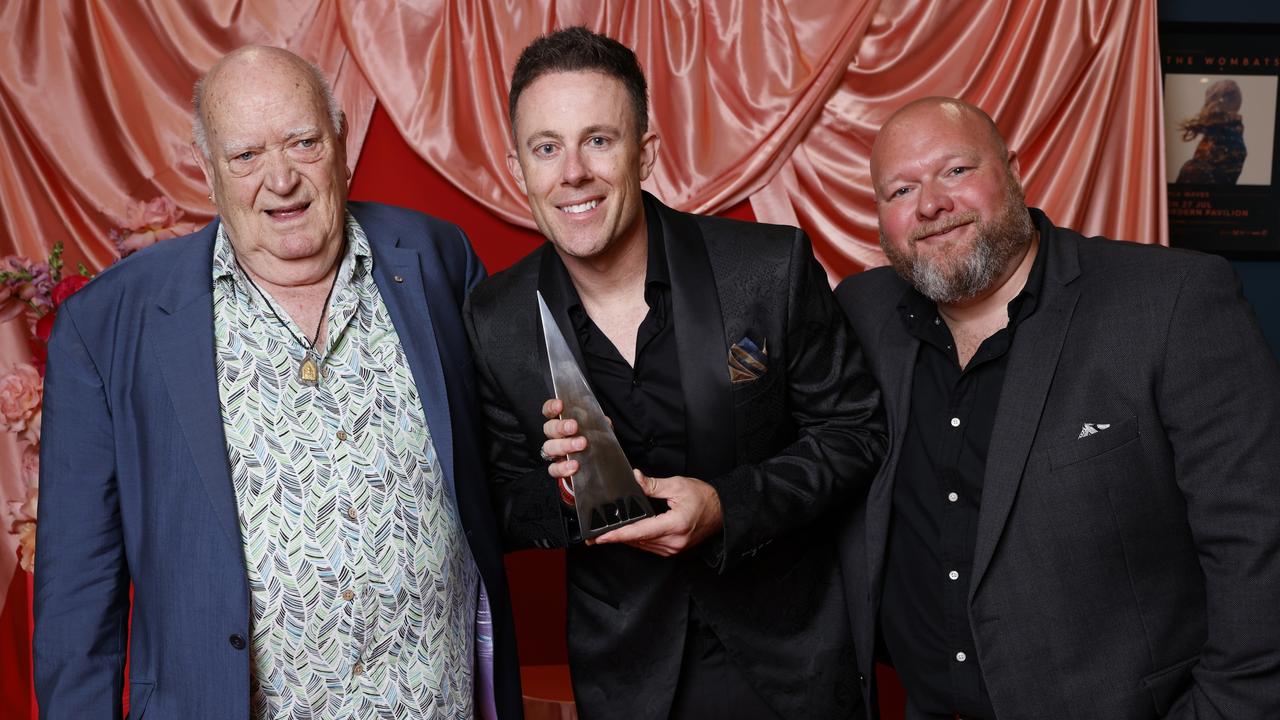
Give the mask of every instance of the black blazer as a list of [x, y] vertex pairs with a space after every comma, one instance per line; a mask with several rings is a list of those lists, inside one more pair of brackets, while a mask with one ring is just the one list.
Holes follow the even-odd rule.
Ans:
[[[1040, 211], [1032, 210], [1048, 265], [1038, 310], [1017, 327], [990, 444], [969, 594], [969, 618], [993, 706], [1000, 718], [1280, 718], [1280, 372], [1242, 298], [1231, 269], [1220, 257], [1092, 238], [1052, 226]], [[897, 452], [905, 427], [918, 342], [908, 334], [896, 308], [908, 286], [889, 268], [879, 268], [845, 280], [835, 294], [865, 346], [885, 396], [892, 450], [867, 499], [845, 530], [840, 549], [862, 672], [870, 676]]]
[[[646, 195], [647, 221], [660, 223], [669, 265], [676, 336], [687, 417], [687, 473], [716, 486], [724, 512], [724, 534], [691, 551], [667, 560], [626, 546], [568, 548], [569, 651], [576, 698], [583, 717], [666, 718], [677, 683], [690, 601], [762, 695], [782, 717], [843, 718], [862, 713], [833, 545], [833, 525], [864, 492], [885, 448], [878, 394], [805, 236], [799, 230], [678, 213]], [[557, 491], [537, 453], [543, 439], [541, 404], [553, 394], [534, 293], [540, 288], [582, 367], [582, 360], [563, 297], [547, 280], [555, 249], [546, 244], [508, 270], [475, 288], [464, 311], [476, 358], [497, 510], [510, 548], [567, 546]], [[756, 381], [733, 385], [728, 372], [728, 348], [746, 336], [768, 349], [768, 371]]]

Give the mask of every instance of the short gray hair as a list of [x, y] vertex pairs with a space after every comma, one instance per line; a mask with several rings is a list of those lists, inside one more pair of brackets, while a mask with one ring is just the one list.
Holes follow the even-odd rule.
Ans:
[[[336, 135], [341, 136], [343, 132], [344, 115], [323, 72], [313, 63], [282, 49], [271, 48], [285, 53], [293, 57], [308, 72], [315, 87], [320, 93], [326, 108], [331, 124]], [[205, 92], [208, 80], [221, 65], [223, 61], [219, 61], [194, 84], [193, 101], [194, 114], [192, 132], [193, 141], [205, 158], [210, 158], [208, 135], [203, 113]]]

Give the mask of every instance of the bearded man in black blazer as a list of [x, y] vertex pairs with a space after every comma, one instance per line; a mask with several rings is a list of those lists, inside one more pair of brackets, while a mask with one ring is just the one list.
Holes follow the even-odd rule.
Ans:
[[1280, 717], [1280, 383], [1280, 375], [1226, 261], [1196, 253], [1083, 237], [1025, 206], [1016, 158], [982, 110], [954, 99], [926, 98], [900, 109], [879, 132], [870, 158], [883, 246], [892, 265], [848, 278], [835, 293], [867, 351], [885, 398], [892, 450], [867, 499], [847, 527], [841, 548], [861, 671], [872, 678], [874, 649], [895, 666], [908, 693], [908, 718], [1215, 718], [1237, 720]]
[[[655, 162], [659, 138], [647, 128], [646, 84], [633, 52], [609, 38], [574, 27], [542, 37], [525, 50], [515, 68], [510, 101], [515, 146], [507, 161], [549, 243], [474, 289], [465, 310], [488, 428], [493, 489], [509, 547], [568, 547], [569, 652], [576, 700], [583, 718], [845, 718], [862, 716], [862, 706], [833, 543], [833, 528], [865, 491], [885, 451], [879, 396], [806, 238], [799, 230], [674, 212], [639, 189]], [[591, 547], [575, 541], [576, 523], [565, 502], [578, 461], [565, 457], [586, 447], [574, 421], [555, 419], [563, 407], [553, 394], [534, 291], [541, 291], [614, 428], [646, 494], [665, 501], [667, 511], [597, 538]]]

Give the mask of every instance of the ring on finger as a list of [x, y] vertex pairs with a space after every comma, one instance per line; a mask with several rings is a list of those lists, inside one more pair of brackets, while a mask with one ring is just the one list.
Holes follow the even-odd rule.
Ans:
[[539, 455], [543, 461], [549, 463], [554, 462], [554, 457], [548, 454], [545, 449], [540, 447], [539, 450]]

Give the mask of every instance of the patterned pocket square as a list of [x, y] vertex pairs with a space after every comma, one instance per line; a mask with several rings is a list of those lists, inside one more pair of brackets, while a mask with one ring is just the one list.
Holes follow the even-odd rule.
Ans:
[[728, 366], [731, 383], [736, 384], [754, 381], [763, 376], [767, 371], [768, 361], [767, 340], [758, 346], [749, 336], [745, 336], [730, 348], [728, 358]]

